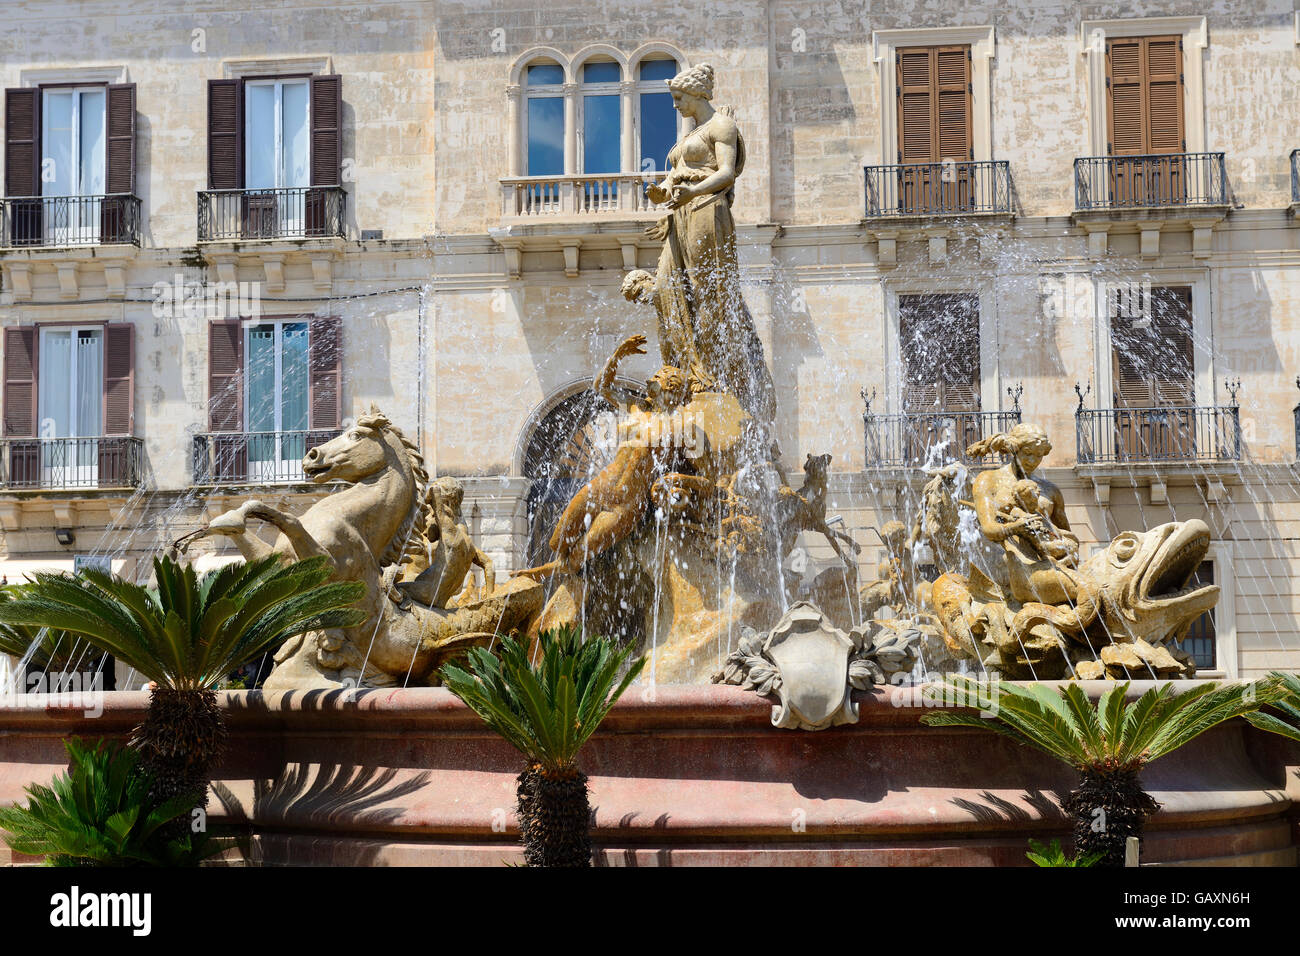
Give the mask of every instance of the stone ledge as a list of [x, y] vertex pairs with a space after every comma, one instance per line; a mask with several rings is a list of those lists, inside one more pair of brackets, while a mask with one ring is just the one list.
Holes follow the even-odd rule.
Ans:
[[[1068, 827], [1056, 801], [1075, 781], [1070, 768], [988, 732], [922, 727], [904, 689], [885, 687], [859, 695], [860, 723], [811, 734], [770, 727], [771, 701], [731, 687], [705, 686], [632, 688], [582, 754], [596, 811], [594, 838], [606, 863], [623, 854], [660, 854], [682, 863], [1023, 864], [1026, 837], [1062, 835]], [[512, 805], [520, 758], [446, 690], [428, 689], [223, 694], [218, 697], [230, 720], [231, 740], [210, 808], [214, 818], [249, 823], [260, 848], [253, 861], [273, 865], [382, 862], [398, 864], [477, 863], [496, 865], [517, 853]], [[1300, 761], [1300, 748], [1237, 721], [1216, 729], [1145, 771], [1145, 783], [1165, 808], [1151, 823], [1144, 852], [1145, 862], [1294, 862], [1290, 815], [1300, 790], [1290, 776]], [[63, 767], [62, 736], [124, 736], [143, 717], [148, 699], [144, 692], [111, 692], [98, 719], [33, 698], [12, 698], [0, 707], [0, 804], [20, 799], [23, 784], [47, 780]], [[1104, 684], [1084, 684], [1095, 697]]]

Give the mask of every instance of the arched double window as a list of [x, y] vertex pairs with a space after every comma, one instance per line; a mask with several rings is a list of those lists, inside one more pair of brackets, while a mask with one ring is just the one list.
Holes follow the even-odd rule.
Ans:
[[513, 141], [508, 175], [512, 177], [585, 177], [663, 173], [667, 155], [682, 129], [665, 82], [687, 65], [684, 56], [660, 44], [651, 44], [628, 56], [611, 47], [597, 46], [584, 49], [570, 58], [551, 48], [536, 49], [520, 57], [512, 71], [511, 100]]

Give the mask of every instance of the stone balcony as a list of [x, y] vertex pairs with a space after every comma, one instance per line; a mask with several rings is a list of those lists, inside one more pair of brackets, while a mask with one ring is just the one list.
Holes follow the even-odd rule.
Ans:
[[563, 250], [565, 276], [576, 277], [579, 272], [579, 251], [584, 247], [616, 247], [622, 250], [624, 268], [631, 269], [637, 266], [637, 250], [644, 229], [666, 213], [666, 209], [647, 198], [645, 188], [657, 180], [657, 175], [642, 173], [501, 178], [501, 227], [490, 231], [494, 241], [504, 250], [508, 275], [521, 276], [523, 252]]
[[1226, 174], [1225, 153], [1217, 152], [1079, 157], [1074, 162], [1075, 222], [1088, 233], [1090, 254], [1096, 258], [1106, 255], [1109, 234], [1136, 231], [1140, 234], [1140, 255], [1147, 259], [1159, 257], [1161, 231], [1192, 230], [1192, 254], [1196, 259], [1210, 256], [1212, 229], [1224, 219], [1235, 203]]

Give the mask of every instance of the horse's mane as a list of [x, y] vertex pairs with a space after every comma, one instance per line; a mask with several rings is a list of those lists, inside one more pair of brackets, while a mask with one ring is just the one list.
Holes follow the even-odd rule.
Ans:
[[416, 484], [412, 499], [412, 506], [383, 553], [378, 559], [381, 568], [405, 561], [412, 555], [420, 552], [424, 547], [422, 535], [429, 508], [425, 494], [428, 478], [422, 455], [415, 444], [381, 412], [372, 407], [371, 411], [355, 420], [358, 426], [392, 434], [400, 443], [407, 456]]

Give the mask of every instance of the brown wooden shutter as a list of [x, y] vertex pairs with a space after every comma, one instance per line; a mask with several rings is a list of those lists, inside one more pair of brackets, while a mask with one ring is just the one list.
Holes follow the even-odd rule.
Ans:
[[241, 320], [236, 319], [212, 321], [209, 326], [209, 430], [213, 432], [238, 432], [243, 430], [243, 332]]
[[7, 480], [15, 487], [37, 487], [40, 479], [40, 445], [37, 440], [38, 386], [37, 382], [39, 329], [33, 326], [6, 328], [4, 336], [4, 436], [12, 438], [30, 438], [30, 441], [11, 441], [8, 447]]
[[6, 328], [4, 338], [4, 436], [9, 437], [36, 437], [37, 395], [37, 368], [38, 329], [33, 326]]
[[933, 70], [934, 52], [931, 48], [899, 49], [897, 56], [899, 143], [899, 163], [931, 163], [936, 161], [936, 145], [934, 131], [934, 97]]
[[1134, 155], [1148, 152], [1146, 139], [1145, 98], [1143, 70], [1144, 46], [1142, 38], [1123, 38], [1109, 41], [1107, 58], [1109, 95], [1108, 128], [1109, 152], [1114, 155]]
[[114, 323], [105, 326], [103, 387], [104, 395], [103, 426], [105, 435], [132, 435], [134, 430], [134, 326], [130, 323]]
[[1156, 397], [1162, 405], [1194, 406], [1194, 357], [1191, 294], [1191, 287], [1163, 287], [1152, 290], [1153, 331], [1156, 347], [1154, 376]]
[[12, 197], [37, 196], [41, 195], [40, 174], [40, 89], [12, 88], [5, 91], [5, 194]]
[[912, 413], [933, 412], [974, 412], [980, 409], [980, 365], [978, 296], [958, 293], [954, 294], [931, 294], [900, 297], [900, 339], [905, 378], [903, 411]]
[[1152, 408], [1156, 403], [1153, 368], [1154, 350], [1150, 301], [1145, 292], [1124, 296], [1117, 291], [1111, 294], [1112, 375], [1115, 407], [1119, 409]]
[[311, 77], [310, 96], [311, 106], [310, 129], [311, 155], [310, 183], [314, 186], [340, 185], [342, 156], [341, 135], [341, 75], [322, 75]]
[[242, 80], [236, 79], [209, 80], [208, 89], [208, 189], [243, 189], [243, 97]]
[[135, 152], [136, 124], [136, 84], [111, 84], [107, 90], [106, 185], [107, 194], [134, 194], [136, 186]]
[[127, 437], [133, 434], [134, 350], [134, 326], [130, 323], [114, 323], [105, 326], [104, 339], [103, 410], [103, 434], [98, 441], [98, 482], [101, 487], [113, 487], [127, 485], [133, 481], [132, 444]]
[[1146, 42], [1146, 75], [1148, 108], [1148, 151], [1152, 153], [1179, 153], [1185, 151], [1182, 72], [1181, 40], [1174, 38], [1148, 38]]
[[1109, 152], [1113, 155], [1129, 155], [1179, 153], [1185, 150], [1184, 116], [1181, 41], [1176, 37], [1137, 37], [1108, 40], [1107, 59]]
[[936, 69], [936, 139], [939, 146], [937, 160], [955, 160], [961, 162], [973, 160], [970, 91], [970, 47], [942, 47], [935, 51]]
[[309, 322], [309, 429], [329, 431], [339, 428], [341, 419], [341, 358], [342, 354], [341, 321], [338, 317], [314, 317]]

